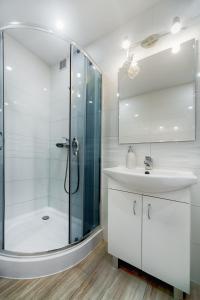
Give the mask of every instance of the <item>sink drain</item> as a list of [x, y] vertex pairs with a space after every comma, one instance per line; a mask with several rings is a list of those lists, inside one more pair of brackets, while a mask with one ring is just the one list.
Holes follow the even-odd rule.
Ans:
[[47, 215], [46, 215], [42, 217], [42, 220], [48, 220], [50, 217]]

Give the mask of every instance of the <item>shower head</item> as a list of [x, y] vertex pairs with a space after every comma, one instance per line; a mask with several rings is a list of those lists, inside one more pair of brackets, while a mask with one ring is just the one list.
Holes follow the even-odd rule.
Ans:
[[69, 149], [70, 142], [68, 138], [64, 137], [61, 137], [66, 141], [62, 143], [56, 143], [56, 147], [61, 148], [65, 148]]

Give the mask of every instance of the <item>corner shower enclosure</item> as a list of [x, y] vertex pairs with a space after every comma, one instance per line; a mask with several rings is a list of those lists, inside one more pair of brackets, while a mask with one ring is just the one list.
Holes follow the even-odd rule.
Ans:
[[66, 249], [82, 241], [97, 229], [100, 224], [100, 162], [101, 140], [101, 73], [85, 52], [66, 40], [56, 36], [47, 29], [22, 24], [17, 26], [11, 25], [2, 29], [0, 35], [0, 163], [0, 237], [2, 253], [21, 255], [32, 255], [46, 253], [61, 249]]

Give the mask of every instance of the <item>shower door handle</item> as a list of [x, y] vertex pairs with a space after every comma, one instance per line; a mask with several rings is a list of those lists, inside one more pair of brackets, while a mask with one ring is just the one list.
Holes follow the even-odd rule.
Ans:
[[3, 150], [3, 133], [4, 132], [0, 131], [0, 150]]
[[74, 156], [77, 156], [78, 155], [79, 147], [79, 143], [76, 137], [74, 137], [72, 141], [72, 151]]

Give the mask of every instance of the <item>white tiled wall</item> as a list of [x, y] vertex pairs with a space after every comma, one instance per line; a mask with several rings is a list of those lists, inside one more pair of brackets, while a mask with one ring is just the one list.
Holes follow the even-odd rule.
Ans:
[[[68, 201], [69, 197], [64, 190], [64, 181], [66, 168], [67, 152], [66, 148], [57, 148], [55, 143], [65, 142], [63, 137], [69, 138], [69, 66], [59, 71], [59, 62], [51, 68], [51, 90], [50, 113], [50, 167], [49, 190], [49, 205], [63, 212], [68, 213]], [[67, 182], [67, 188], [69, 191], [68, 184], [68, 179]], [[69, 167], [68, 169], [68, 175], [69, 173]]]
[[[17, 216], [48, 205], [49, 156], [49, 109], [50, 69], [45, 63], [10, 36], [5, 35], [5, 97], [5, 174], [6, 218], [12, 218]], [[7, 66], [12, 67], [11, 71], [7, 70]], [[47, 91], [42, 90], [46, 87]]]
[[[200, 8], [200, 2], [194, 0], [189, 5], [188, 1], [174, 1], [168, 0], [159, 2], [157, 6], [132, 20], [118, 30], [88, 46], [88, 51], [103, 70], [103, 160], [103, 168], [106, 167], [116, 166], [120, 164], [125, 165], [125, 161], [128, 145], [119, 145], [118, 140], [118, 113], [117, 86], [117, 73], [125, 59], [125, 53], [121, 50], [120, 45], [123, 38], [128, 35], [135, 41], [140, 40], [153, 33], [168, 29], [174, 16], [179, 15], [186, 22], [188, 18], [195, 17]], [[166, 143], [138, 144], [134, 145], [137, 158], [137, 164], [142, 167], [145, 155], [150, 155], [154, 158], [155, 167], [162, 168], [188, 169], [193, 171], [199, 177], [199, 182], [193, 186], [191, 191], [192, 197], [192, 230], [191, 253], [191, 279], [196, 282], [200, 283], [200, 185], [200, 88], [199, 90], [200, 83], [198, 83], [196, 98], [196, 119], [197, 138], [195, 142], [180, 142]], [[136, 49], [136, 58], [139, 59], [170, 47], [175, 39], [183, 42], [192, 38], [200, 39], [200, 20], [196, 18], [195, 23], [188, 21], [191, 27], [174, 37], [166, 38], [159, 42], [157, 46], [147, 50], [140, 48]], [[105, 239], [107, 239], [107, 178], [102, 174], [102, 219]]]
[[[5, 150], [6, 208], [6, 218], [13, 218], [18, 216], [49, 205], [63, 212], [68, 213], [68, 196], [64, 191], [64, 180], [66, 165], [67, 153], [66, 149], [61, 149], [56, 147], [56, 143], [65, 141], [61, 137], [69, 137], [69, 66], [59, 71], [59, 61], [53, 66], [48, 65], [21, 44], [11, 37], [7, 35], [5, 37]], [[12, 67], [12, 71], [7, 70], [6, 66]]]

